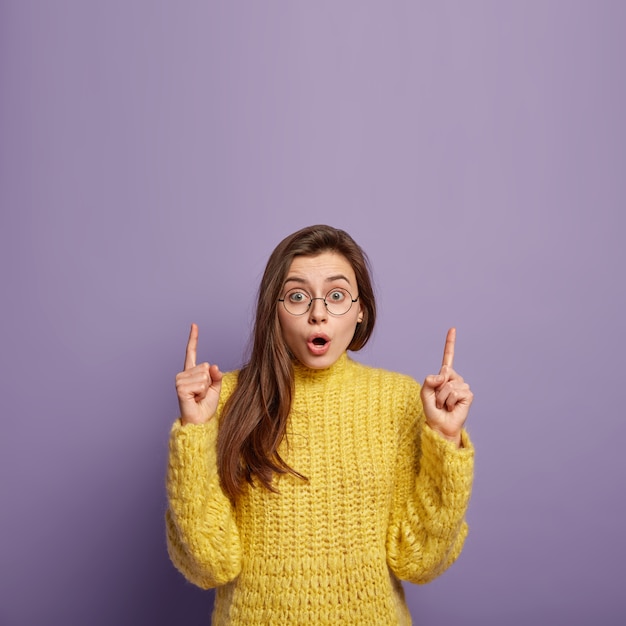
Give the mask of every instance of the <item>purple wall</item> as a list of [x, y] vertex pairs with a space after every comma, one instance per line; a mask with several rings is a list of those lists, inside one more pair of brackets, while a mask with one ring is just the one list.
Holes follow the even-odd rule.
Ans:
[[212, 595], [189, 586], [167, 561], [163, 532], [164, 474], [168, 430], [177, 410], [172, 378], [182, 363], [189, 322], [201, 325], [201, 356], [227, 369], [239, 366], [247, 339], [254, 291], [268, 253], [284, 235], [306, 224], [325, 222], [345, 228], [367, 249], [373, 262], [381, 306], [380, 324], [361, 360], [422, 377], [438, 368], [447, 326], [458, 326], [457, 366], [477, 394], [469, 426], [478, 451], [469, 543], [457, 565], [426, 587], [406, 586], [417, 625], [623, 624], [625, 538], [624, 369], [626, 133], [625, 4], [618, 1], [217, 3], [132, 1], [92, 2], [0, 1], [0, 270], [1, 274], [0, 623], [6, 626], [207, 624]]

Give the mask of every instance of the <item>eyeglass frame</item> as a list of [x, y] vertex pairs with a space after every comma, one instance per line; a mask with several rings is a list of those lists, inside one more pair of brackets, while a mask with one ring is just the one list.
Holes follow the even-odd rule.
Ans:
[[[331, 288], [324, 297], [313, 297], [305, 290], [298, 287], [295, 287], [286, 291], [285, 296], [291, 292], [299, 290], [307, 295], [310, 300], [306, 310], [299, 314], [290, 311], [285, 304], [285, 297], [278, 299], [278, 302], [282, 302], [283, 306], [287, 313], [293, 316], [299, 317], [309, 312], [314, 300], [322, 300], [327, 312], [335, 317], [340, 317], [347, 314], [351, 309], [353, 304], [359, 300], [360, 294], [354, 300], [351, 293], [346, 289], [342, 287], [338, 288]], [[328, 304], [326, 301], [326, 297], [332, 292], [338, 290], [342, 291], [348, 294], [350, 302], [350, 305], [344, 313], [332, 313], [328, 308]]]

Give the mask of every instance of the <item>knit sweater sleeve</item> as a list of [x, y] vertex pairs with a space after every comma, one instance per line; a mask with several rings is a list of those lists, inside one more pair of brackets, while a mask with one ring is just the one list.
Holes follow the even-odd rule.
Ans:
[[462, 432], [462, 446], [459, 450], [455, 445], [441, 437], [426, 425], [421, 401], [419, 397], [419, 385], [413, 381], [414, 387], [409, 395], [408, 408], [405, 415], [404, 425], [400, 425], [396, 482], [389, 529], [387, 537], [387, 557], [389, 566], [398, 578], [420, 584], [429, 582], [445, 571], [459, 556], [468, 532], [465, 516], [472, 488], [474, 450], [466, 431]]
[[170, 558], [175, 567], [191, 582], [204, 589], [215, 587], [231, 581], [239, 574], [241, 567], [241, 552], [239, 535], [231, 502], [221, 489], [217, 468], [216, 442], [219, 420], [215, 417], [206, 424], [198, 425], [188, 424], [183, 426], [179, 419], [175, 422], [170, 433], [169, 458], [166, 483], [168, 500], [166, 515], [167, 547]]

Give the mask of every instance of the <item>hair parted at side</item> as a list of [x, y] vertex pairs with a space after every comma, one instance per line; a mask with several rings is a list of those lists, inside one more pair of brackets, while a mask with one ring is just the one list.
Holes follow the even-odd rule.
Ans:
[[282, 240], [270, 255], [259, 287], [251, 353], [248, 363], [240, 370], [237, 385], [225, 405], [221, 416], [217, 444], [217, 459], [220, 481], [225, 492], [234, 503], [241, 493], [245, 482], [252, 484], [255, 478], [265, 488], [276, 491], [272, 483], [273, 475], [290, 473], [305, 480], [296, 470], [288, 466], [277, 450], [284, 437], [292, 401], [294, 378], [292, 358], [283, 339], [277, 311], [277, 303], [293, 259], [298, 256], [314, 256], [327, 251], [342, 254], [351, 265], [355, 273], [363, 318], [356, 328], [348, 349], [354, 351], [361, 349], [368, 341], [373, 331], [376, 317], [376, 307], [368, 257], [347, 232], [325, 225], [316, 225], [301, 229]]

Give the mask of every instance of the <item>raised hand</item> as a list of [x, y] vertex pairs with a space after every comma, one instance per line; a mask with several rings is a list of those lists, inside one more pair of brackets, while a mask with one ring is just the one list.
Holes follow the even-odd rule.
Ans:
[[427, 424], [445, 438], [460, 445], [461, 441], [461, 432], [468, 415], [469, 409], [473, 399], [473, 395], [468, 384], [453, 370], [453, 364], [456, 335], [456, 328], [450, 328], [447, 334], [441, 369], [437, 375], [430, 375], [426, 377], [421, 390], [421, 396]]
[[196, 361], [199, 331], [196, 324], [192, 324], [187, 345], [183, 372], [176, 374], [176, 386], [182, 423], [202, 424], [210, 420], [216, 412], [221, 389], [222, 374], [217, 365], [210, 365], [206, 362], [196, 365]]

